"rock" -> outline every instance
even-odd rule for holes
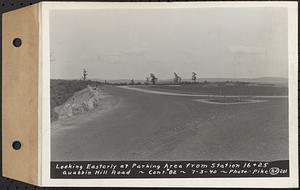
[[[59,118],[67,118],[85,112],[95,109],[96,107],[100,105],[100,101],[102,96],[104,96],[100,93],[100,89],[96,87],[92,87],[88,85],[87,88],[77,92],[71,97],[62,105],[55,108],[54,108],[56,113],[57,113]]]

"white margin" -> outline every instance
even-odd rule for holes
[[[41,17],[42,26],[42,63],[41,67],[43,80],[42,81],[42,118],[42,122],[41,131],[42,137],[38,139],[41,140],[41,169],[39,170],[41,177],[41,186],[79,186],[83,187],[87,186],[92,187],[237,187],[254,187],[277,188],[290,188],[299,186],[298,181],[298,68],[297,61],[298,45],[297,47],[298,26],[297,17],[298,13],[297,2],[285,2],[281,1],[265,2],[242,2],[237,2],[128,2],[126,3],[110,2],[41,2],[42,19]],[[213,7],[284,7],[288,9],[288,27],[289,69],[289,127],[290,177],[262,178],[185,178],[135,179],[50,179],[50,95],[50,82],[49,23],[49,10],[99,9],[163,9],[186,8],[211,8]]]
[[[38,56],[39,54],[38,61],[39,61],[38,66],[38,170],[37,181],[37,185],[41,185],[42,181],[42,177],[40,174],[42,173],[41,169],[42,171],[42,136],[43,134],[42,129],[42,103],[43,91],[42,87],[43,81],[42,83],[43,78],[42,71],[42,62],[43,64],[42,55],[41,57],[43,48],[42,43],[42,17],[41,4],[39,4],[38,7],[38,19],[39,17],[38,24],[39,29],[38,34],[39,41],[38,48],[39,49]]]

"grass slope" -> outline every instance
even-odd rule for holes
[[[268,96],[277,95],[288,95],[288,88],[286,87],[279,87],[274,85],[254,84],[256,83],[251,84],[245,83],[232,83],[219,82],[215,83],[206,83],[208,84],[202,83],[193,84],[173,85],[159,85],[151,86],[153,85],[145,86],[143,87],[145,88],[149,88],[154,90],[158,90],[174,92],[202,94],[206,94],[229,95],[270,95]]]

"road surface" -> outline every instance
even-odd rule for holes
[[[104,86],[104,91],[112,96],[108,101],[112,104],[108,110],[86,113],[64,121],[56,121],[51,128],[51,161],[73,161],[130,160],[245,160],[279,160],[288,159],[288,98],[270,98],[259,103],[226,105],[209,104],[193,100],[200,98],[191,96],[176,96],[150,93],[111,86]]]

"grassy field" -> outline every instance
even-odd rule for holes
[[[268,84],[246,83],[239,83],[237,82],[233,83],[219,82],[214,83],[201,83],[193,84],[171,85],[150,85],[138,86],[144,88],[148,88],[148,89],[165,91],[185,93],[198,94],[205,94],[228,95],[250,95],[261,96],[259,95],[272,96],[276,95],[279,96],[288,95],[288,88],[284,86],[279,86]]]
[[[50,84],[50,92],[51,102],[50,100],[51,106],[51,120],[56,120],[58,116],[57,115],[54,111],[54,107],[61,105],[76,92],[81,90],[85,88],[89,85],[93,86],[97,85],[101,85],[101,83],[99,82],[92,81],[88,80],[84,81],[85,80],[67,80],[55,79],[51,79]]]

